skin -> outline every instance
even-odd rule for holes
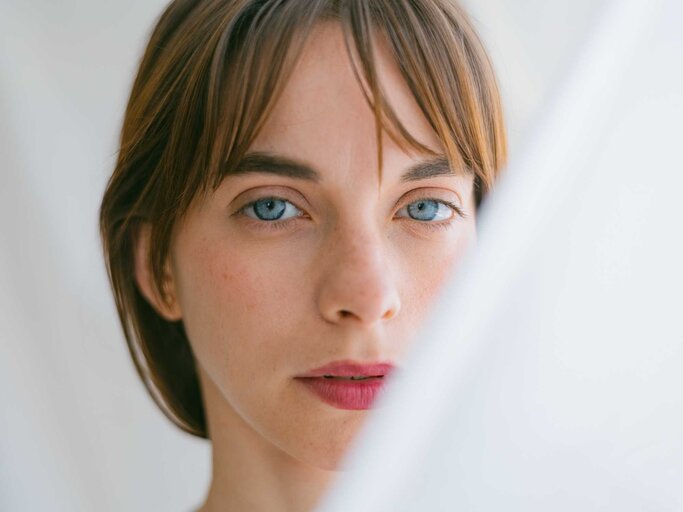
[[[342,465],[342,457],[370,411],[339,410],[324,403],[293,378],[331,361],[350,359],[365,363],[390,361],[400,367],[436,295],[476,233],[472,176],[461,172],[402,183],[399,177],[412,165],[430,157],[405,151],[383,134],[384,163],[381,183],[378,176],[375,121],[354,75],[343,42],[341,28],[328,22],[315,29],[283,94],[251,149],[305,162],[322,176],[318,183],[264,173],[229,176],[203,204],[195,203],[175,229],[167,270],[171,304],[164,304],[153,294],[149,273],[144,265],[148,231],[144,229],[137,247],[136,279],[141,290],[165,319],[182,319],[198,363],[213,452],[213,479],[202,510],[299,511],[313,509]],[[443,154],[443,145],[429,126],[380,38],[375,41],[381,82],[400,119],[419,141]],[[437,206],[442,220],[414,220],[406,208],[424,199],[451,201],[463,211],[464,218],[445,205]],[[251,201],[274,196],[288,201],[282,222],[274,228],[271,220],[260,220]]]

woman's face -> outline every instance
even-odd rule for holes
[[[194,204],[174,233],[170,261],[177,316],[182,318],[199,367],[213,439],[219,429],[257,439],[301,461],[323,469],[337,469],[342,455],[368,413],[367,409],[339,408],[319,398],[299,377],[314,369],[339,360],[362,363],[393,363],[399,367],[430,306],[451,268],[475,237],[475,212],[472,175],[452,171],[428,155],[404,153],[385,133],[382,183],[378,177],[375,120],[352,70],[339,27],[325,23],[314,33],[280,99],[250,151],[258,156],[253,166],[226,178],[217,191],[202,204]],[[443,155],[443,147],[416,104],[384,46],[376,47],[381,80],[388,98],[405,126],[421,142]]]

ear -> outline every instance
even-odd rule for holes
[[[168,262],[165,266],[164,271],[164,283],[163,283],[166,300],[159,295],[153,281],[151,270],[149,264],[149,257],[151,230],[151,225],[146,222],[139,226],[134,245],[135,273],[135,278],[138,288],[142,294],[159,315],[169,321],[176,321],[181,319],[182,315],[175,288],[174,278]]]

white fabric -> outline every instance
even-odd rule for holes
[[[447,289],[439,308],[416,344],[412,364],[387,395],[382,414],[375,415],[345,464],[350,468],[319,509],[324,512],[356,510],[388,511],[605,511],[683,511],[683,200],[683,165],[680,158],[683,111],[683,9],[679,1],[621,0],[607,7],[522,158],[514,161],[483,219],[479,246]]]

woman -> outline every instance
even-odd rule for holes
[[[312,510],[341,466],[342,457],[392,372],[401,366],[408,347],[446,276],[475,236],[476,210],[505,161],[505,135],[495,78],[483,48],[461,8],[445,0],[195,0],[174,1],[160,18],[143,57],[125,116],[118,162],[104,195],[100,221],[107,266],[125,336],[138,371],[157,404],[178,427],[212,442],[213,476],[203,510]]]

